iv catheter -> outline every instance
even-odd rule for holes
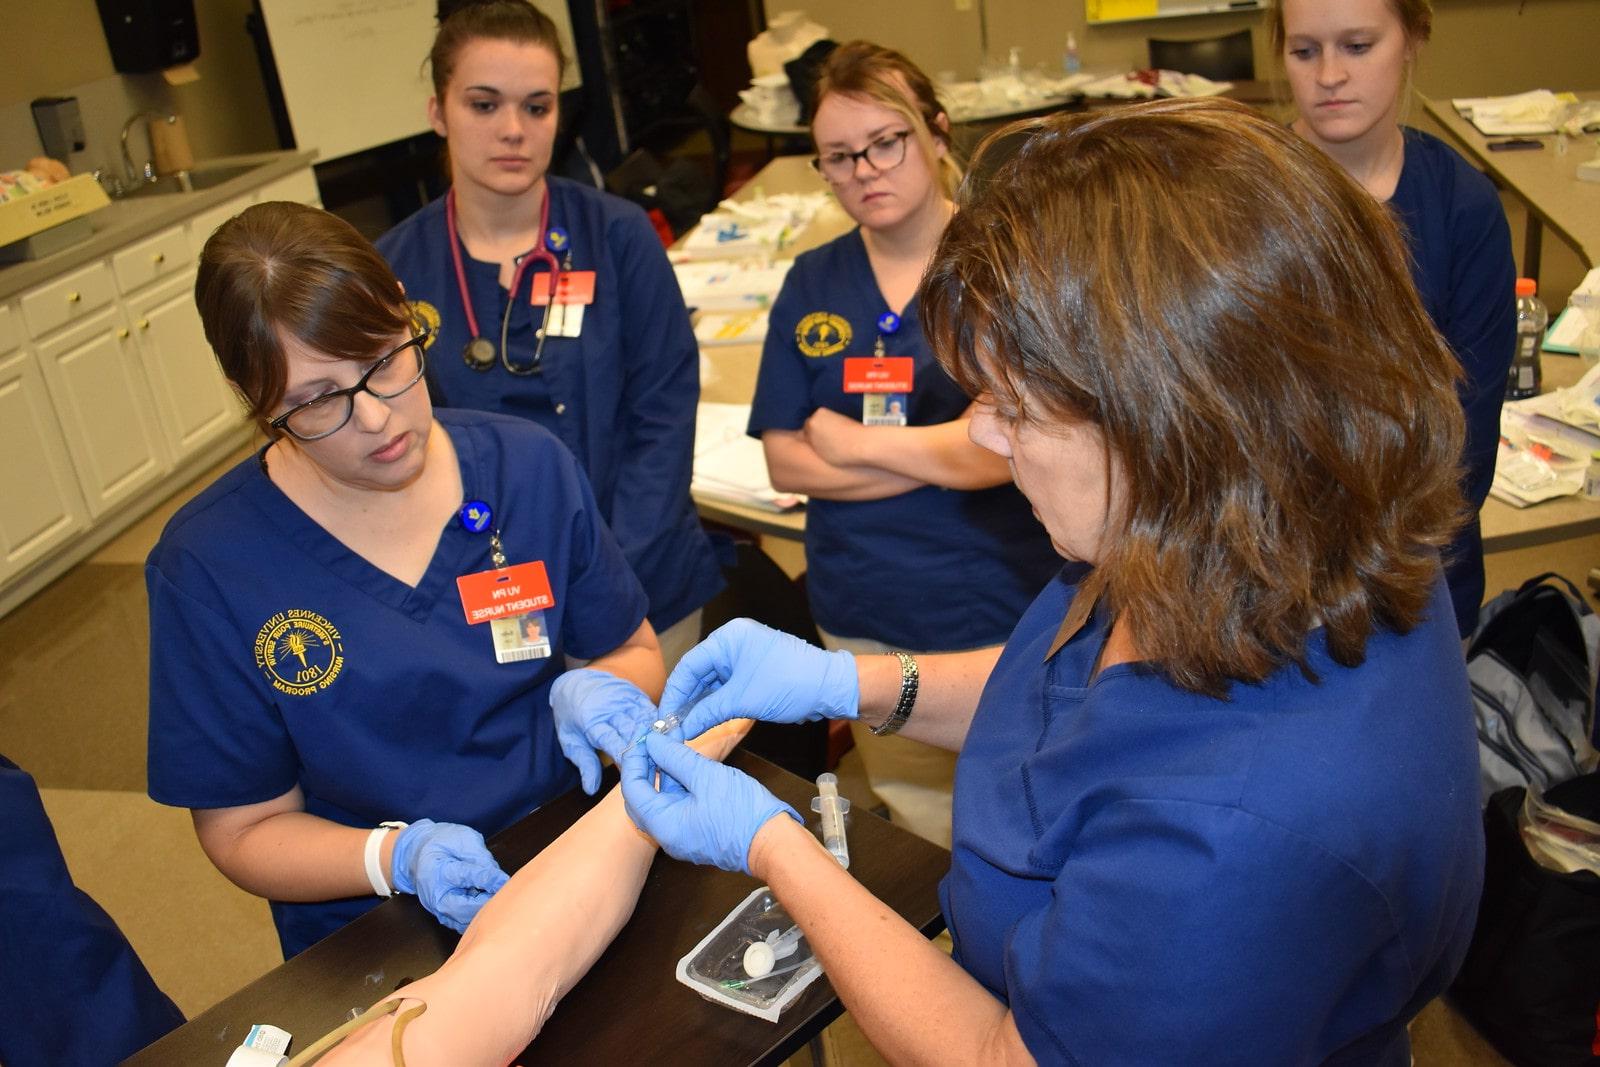
[[[817,776],[816,783],[820,795],[812,799],[811,809],[820,814],[821,830],[824,845],[845,869],[849,868],[849,854],[845,828],[845,815],[850,809],[850,800],[839,796],[836,775],[829,771]]]
[[[682,723],[680,718],[676,713],[657,720],[651,725],[650,729],[641,734],[627,745],[622,751],[624,755],[637,745],[644,741],[651,732],[665,734]]]

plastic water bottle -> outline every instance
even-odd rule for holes
[[[1533,278],[1518,278],[1516,284],[1516,347],[1510,371],[1506,399],[1522,399],[1538,395],[1542,385],[1540,354],[1549,313],[1537,296],[1537,283]]]
[[[1081,68],[1081,63],[1078,44],[1073,33],[1069,32],[1066,39],[1066,43],[1062,61],[1062,69],[1065,74],[1070,75],[1078,73]]]

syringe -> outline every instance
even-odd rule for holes
[[[850,801],[838,794],[836,774],[825,772],[817,777],[816,784],[820,795],[812,799],[812,811],[819,813],[823,842],[825,846],[844,868],[849,868],[849,854],[845,828],[845,816],[850,807]]]
[[[681,718],[674,713],[654,722],[649,729],[631,742],[623,749],[622,754],[625,754],[641,742],[652,732],[664,734],[681,724]]]

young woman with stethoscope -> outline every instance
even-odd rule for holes
[[[689,497],[699,353],[678,286],[654,230],[637,207],[606,193],[549,175],[565,61],[552,21],[523,0],[481,0],[441,6],[441,22],[430,56],[435,93],[429,104],[430,123],[448,143],[452,189],[383,236],[377,245],[396,270],[418,317],[435,332],[429,355],[429,379],[439,405],[497,411],[529,419],[549,429],[573,452],[589,476],[598,505],[650,597],[649,617],[670,663],[699,638],[700,608],[721,586],[720,571]]]

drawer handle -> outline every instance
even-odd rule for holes
[[[164,263],[165,259],[165,255],[164,252],[158,253],[154,256],[154,263],[159,264]]]
[[[68,294],[67,299],[69,303],[79,303],[82,299],[81,293],[77,292],[72,292]]]
[[[127,339],[130,335],[130,331],[125,327],[117,329],[117,335],[119,339]]]
[[[148,330],[150,327],[150,321],[146,318],[141,318],[137,323],[139,330]]]

